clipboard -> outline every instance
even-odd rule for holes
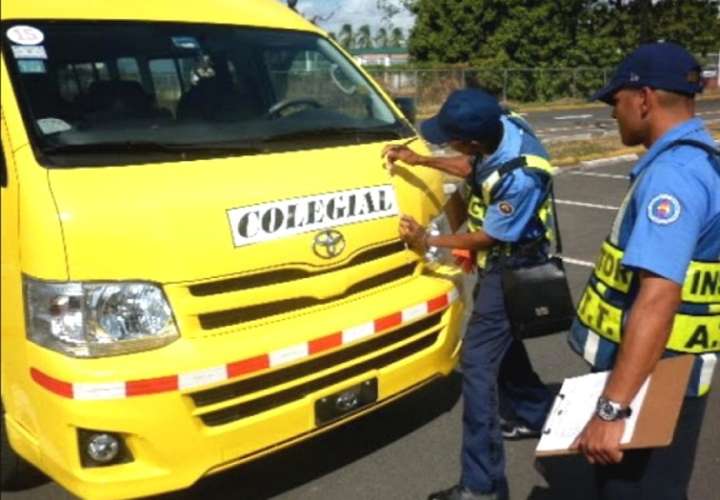
[[[646,382],[647,387],[639,401],[635,400],[630,404],[636,416],[633,429],[628,441],[621,444],[621,449],[636,449],[668,446],[672,441],[676,424],[686,391],[695,356],[683,355],[660,360]],[[587,405],[588,401],[596,401],[604,387],[600,387],[598,392],[580,394],[564,393],[563,390],[570,379],[566,379],[554,403],[543,430],[543,434],[536,450],[536,458],[577,454],[578,450],[566,448],[547,449],[547,443],[543,446],[543,437],[552,433],[552,429],[561,421],[561,410],[570,409],[580,415],[593,415],[594,405],[589,409]],[[599,374],[591,374],[586,377],[594,376]],[[576,377],[575,379],[581,379],[585,377]]]

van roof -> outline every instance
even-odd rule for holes
[[[99,2],[95,0],[35,0],[31,1],[12,0],[1,2],[0,12],[3,20],[19,19],[58,20],[103,20],[191,22],[240,25],[322,32],[319,28],[295,13],[279,0],[198,0],[196,4],[192,2],[173,0],[125,0],[117,2]]]

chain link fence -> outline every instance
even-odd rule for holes
[[[573,68],[484,68],[414,69],[368,68],[368,72],[393,96],[409,96],[415,98],[419,115],[431,114],[439,107],[450,92],[457,89],[467,87],[479,87],[491,92],[504,102],[538,102],[584,100],[597,90],[607,83],[613,72],[612,68],[577,67]],[[710,81],[706,89],[710,92],[718,92],[717,86]]]

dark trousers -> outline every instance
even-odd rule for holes
[[[552,403],[552,395],[534,372],[523,344],[511,336],[502,293],[501,274],[498,269],[480,276],[475,292],[474,307],[465,333],[461,363],[463,374],[463,396],[464,400],[461,484],[474,491],[484,493],[497,492],[502,496],[507,494],[508,487],[505,475],[505,462],[502,433],[499,426],[498,409],[498,391],[500,386],[516,415],[530,425],[541,426]]]
[[[595,471],[598,490],[603,500],[687,500],[687,491],[693,467],[698,439],[706,406],[707,397],[686,398],[682,407],[672,444],[667,447],[625,452],[623,460],[620,464],[608,466],[596,466]]]

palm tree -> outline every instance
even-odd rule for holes
[[[394,27],[391,32],[389,41],[389,45],[395,47],[400,47],[404,46],[405,42],[405,36],[402,28],[398,27]]]
[[[387,29],[381,26],[377,31],[377,32],[374,38],[374,42],[376,47],[387,47],[389,38]]]
[[[366,24],[361,26],[355,36],[355,46],[359,48],[372,48],[372,38],[370,25]]]
[[[354,40],[355,36],[353,32],[353,28],[351,24],[343,24],[340,30],[339,35],[339,41],[341,45],[348,49],[352,48],[354,45]]]

